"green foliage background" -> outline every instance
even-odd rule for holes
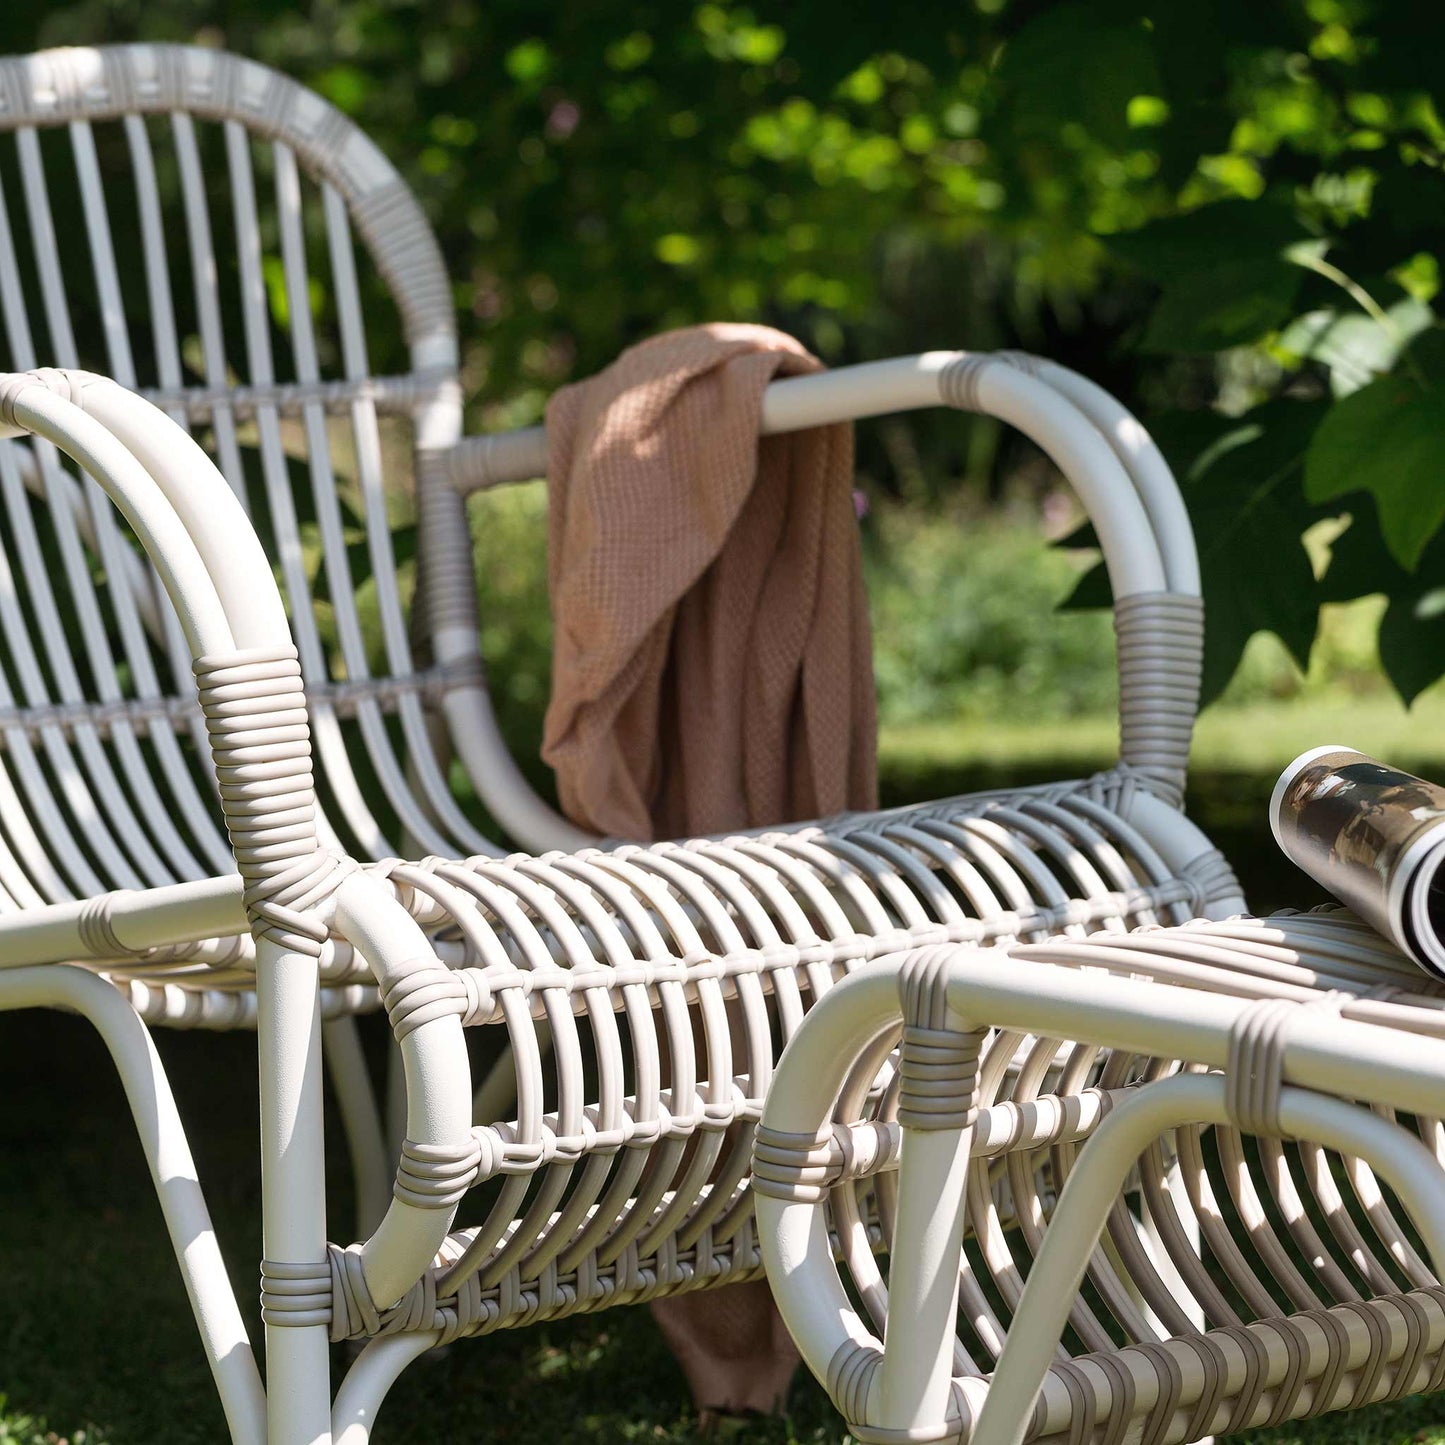
[[[1254,631],[1270,629],[1306,664],[1324,603],[1382,593],[1379,657],[1407,701],[1445,672],[1445,343],[1434,310],[1444,243],[1438,57],[1445,53],[1445,7],[1392,0],[1219,0],[1134,6],[1111,0],[982,0],[848,5],[496,0],[21,0],[0,9],[0,51],[140,38],[220,44],[286,69],[352,114],[410,176],[434,220],[455,276],[476,425],[526,423],[557,384],[602,366],[626,343],[662,327],[715,317],[759,317],[795,330],[832,363],[936,346],[1026,345],[1083,369],[1143,412],[1184,480],[1201,539],[1210,621],[1207,693],[1220,692]],[[860,458],[869,487],[918,503],[961,488],[997,500],[1022,457],[991,425],[938,417],[907,431],[870,432]],[[1309,554],[1300,538],[1331,518],[1332,545]],[[1078,604],[1105,599],[1097,571],[1079,585]]]

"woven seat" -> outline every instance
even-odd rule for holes
[[[1335,909],[975,951],[936,948],[896,953],[832,994],[802,1025],[775,1078],[757,1135],[758,1226],[775,1293],[802,1350],[860,1440],[1138,1439],[1164,1445],[1391,1399],[1445,1385],[1445,1294],[1439,1285],[1442,1164],[1436,1078],[1445,1056],[1445,991],[1349,913]],[[865,1101],[856,1090],[902,1033],[901,1055],[889,1086]],[[1004,1158],[1017,1227],[1004,1234],[991,1178]],[[1120,1193],[1136,1169],[1143,1231]],[[887,1173],[859,1180],[860,1159],[882,1159]],[[1034,1182],[1044,1160],[1051,1167],[1047,1192]],[[1026,1062],[1009,1068],[1024,1037]]]
[[[104,1031],[132,1098],[233,1434],[243,1440],[361,1439],[396,1371],[436,1340],[757,1274],[762,1265],[749,1182],[750,1137],[784,1046],[836,981],[902,949],[1089,938],[1242,910],[1231,869],[1179,809],[1199,681],[1202,617],[1192,536],[1168,468],[1134,419],[1083,378],[1031,357],[936,353],[775,383],[763,403],[765,432],[942,404],[996,415],[1038,440],[1075,486],[1098,530],[1116,596],[1122,760],[1097,778],[804,824],[755,836],[635,847],[587,837],[533,794],[502,744],[486,693],[464,500],[471,491],[536,476],[546,461],[541,431],[463,440],[451,292],[426,220],[387,160],[334,109],[273,71],[211,51],[141,45],[0,61],[0,129],[15,132],[19,189],[0,166],[0,296],[7,374],[0,384],[0,641],[0,1006],[77,1008]],[[147,1024],[258,1029],[263,1108],[265,1393],[221,1265]],[[321,1060],[330,1065],[358,1177],[359,1243],[338,1248],[324,1235]],[[874,1244],[891,1237],[888,1166],[896,1154],[886,1047],[857,1086],[884,1110],[849,1158],[884,1177],[859,1226]],[[385,1144],[353,1018],[384,1010],[400,1052],[398,1138]],[[415,606],[392,544],[401,488],[383,484],[398,443],[413,450],[417,533]],[[408,353],[394,375],[372,374],[362,298],[398,309]],[[504,1028],[510,1047],[474,1099],[466,1027]],[[331,1338],[371,1339],[331,1406],[326,1345]],[[446,785],[455,760],[508,843],[491,839]],[[56,230],[51,198],[64,188],[78,199],[84,227]],[[1000,1164],[995,1207],[1016,1213],[1030,1198]],[[1040,1065],[1014,1047],[1004,1075],[1030,1081]]]

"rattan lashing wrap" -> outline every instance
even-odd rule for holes
[[[354,864],[320,848],[317,840],[309,722],[299,663],[294,646],[199,658],[193,666],[212,751],[228,836],[245,886],[245,904],[254,934],[271,939],[278,947],[318,957],[330,932],[318,907]]]
[[[1172,591],[1139,593],[1115,598],[1114,617],[1118,656],[1121,762],[1177,807],[1181,805],[1193,724],[1198,711],[1203,659],[1204,614],[1202,598]],[[1038,371],[1034,359],[1022,353],[1004,352],[996,356],[966,353],[939,373],[939,392],[945,403],[962,410],[981,411],[978,385],[987,368],[1001,360],[1032,375]]]

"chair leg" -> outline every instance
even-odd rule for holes
[[[284,950],[263,936],[257,946],[258,1044],[260,1059],[264,1282],[305,1281],[330,1292],[326,1240],[321,1031],[318,964],[315,958]],[[285,1295],[283,1283],[263,1312],[266,1333],[268,1445],[331,1445],[328,1310],[278,1307],[277,1295]]]
[[[877,1410],[886,1427],[901,1433],[944,1417],[949,1395],[958,1289],[958,1260],[964,1235],[966,1184],[972,1130],[966,1128],[907,1130],[900,1169],[898,1210],[890,1272],[889,1312]]]
[[[368,1239],[380,1223],[390,1201],[392,1179],[377,1098],[365,1060],[356,1019],[348,1014],[322,1023],[323,1050],[340,1114],[352,1168],[355,1199],[355,1239]]]
[[[85,1017],[105,1041],[123,1085],[234,1443],[238,1445],[267,1445],[266,1399],[244,1324],[225,1269],[183,1127],[164,1070],[146,1026],[115,988],[85,969],[48,965],[0,970],[0,1011],[35,1007],[64,1008]]]
[[[367,1445],[380,1406],[387,1392],[407,1365],[431,1348],[440,1335],[438,1330],[378,1337],[368,1342],[348,1371],[337,1393],[333,1414],[333,1445]]]

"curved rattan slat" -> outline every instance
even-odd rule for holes
[[[217,120],[242,122],[255,133],[281,141],[304,158],[309,170],[336,186],[353,206],[358,225],[398,301],[412,350],[429,352],[431,364],[448,369],[455,364],[455,325],[449,281],[429,225],[404,180],[368,137],[319,96],[272,69],[216,50],[174,45],[138,44],[90,49],[51,50],[27,57],[0,59],[0,126],[6,129],[57,125],[72,121],[114,119],[132,115],[186,113]]]

